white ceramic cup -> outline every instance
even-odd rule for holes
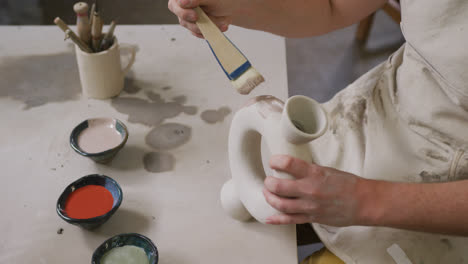
[[[83,94],[90,98],[101,99],[105,99],[117,96],[121,92],[124,87],[124,78],[135,61],[136,47],[130,45],[120,46],[115,38],[112,46],[107,50],[96,53],[87,53],[81,50],[79,47],[75,47],[78,67]],[[122,68],[121,61],[121,51],[123,51],[128,50],[130,54],[129,60],[126,66]]]

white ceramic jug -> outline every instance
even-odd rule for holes
[[[96,53],[88,53],[83,51],[78,47],[76,45],[76,55],[81,85],[84,95],[90,98],[101,99],[107,99],[117,96],[124,89],[124,78],[135,61],[136,51],[136,47],[131,45],[119,45],[117,40],[115,37],[113,45],[109,49]],[[124,67],[121,66],[121,51],[127,51],[130,56],[127,65]]]
[[[262,136],[272,154],[286,154],[311,162],[313,157],[308,143],[324,134],[327,129],[327,116],[325,111],[317,101],[304,96],[294,96],[288,99],[285,104],[280,100],[272,96],[259,96],[252,99],[241,109],[235,115],[231,125],[229,137],[229,156],[232,178],[225,183],[221,191],[221,203],[226,212],[235,219],[243,221],[249,220],[252,216],[258,221],[264,223],[267,217],[279,213],[267,203],[262,192],[265,175],[261,154],[261,142]],[[294,177],[285,173],[273,171],[273,176],[286,179],[291,179]]]

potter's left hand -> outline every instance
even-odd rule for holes
[[[268,218],[266,223],[271,224],[298,224],[310,222],[319,223],[335,226],[346,226],[356,224],[358,221],[360,206],[358,191],[357,191],[359,184],[363,179],[352,174],[327,167],[323,167],[315,164],[311,164],[299,159],[284,155],[277,155],[270,158],[270,167],[275,170],[285,172],[293,176],[295,179],[289,180],[268,176],[264,182],[265,187],[263,192],[267,202],[273,207],[282,213]]]

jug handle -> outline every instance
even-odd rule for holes
[[[137,47],[134,45],[123,43],[119,45],[119,48],[122,55],[122,50],[124,54],[125,53],[129,52],[130,53],[130,57],[129,58],[126,66],[122,68],[122,75],[125,76],[127,75],[134,63],[136,58]]]

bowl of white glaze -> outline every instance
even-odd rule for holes
[[[77,125],[72,131],[70,137],[70,145],[80,155],[90,158],[96,162],[101,163],[109,163],[119,151],[123,148],[127,141],[129,133],[127,128],[124,123],[117,119],[113,118],[92,118],[84,121]]]

